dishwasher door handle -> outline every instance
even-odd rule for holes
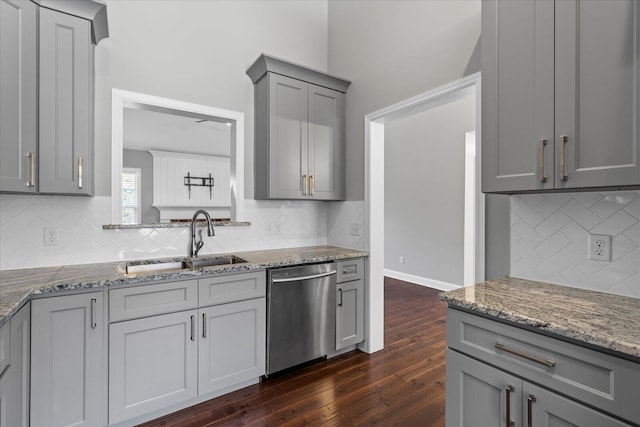
[[[279,283],[297,281],[307,280],[312,279],[325,277],[329,276],[334,275],[338,272],[334,270],[330,271],[312,275],[305,276],[301,276],[289,277],[277,279],[272,279],[273,284],[274,283]]]

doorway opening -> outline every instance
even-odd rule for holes
[[[460,143],[465,146],[463,163],[465,172],[464,185],[465,190],[464,205],[465,218],[463,222],[464,249],[462,253],[464,260],[464,284],[472,283],[484,280],[484,197],[480,191],[480,72],[366,115],[365,120],[365,216],[368,229],[368,246],[370,254],[368,266],[369,290],[366,296],[366,311],[368,327],[364,350],[370,353],[380,350],[384,347],[384,291],[385,255],[385,126],[396,121],[472,96],[475,103],[475,139],[473,134],[463,134]],[[441,180],[430,185],[446,185],[446,176]],[[440,286],[445,290],[451,289],[455,286]]]

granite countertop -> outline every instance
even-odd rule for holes
[[[594,346],[622,356],[631,356],[640,362],[640,299],[510,277],[504,277],[454,290],[440,295],[440,299],[448,303],[450,307],[458,307],[549,334]]]
[[[193,278],[219,273],[238,272],[255,270],[368,256],[367,251],[330,246],[312,246],[282,249],[239,252],[232,253],[248,262],[244,263],[204,267],[193,270],[170,270],[162,272],[136,273],[126,273],[126,265],[137,260],[117,262],[75,265],[14,270],[0,270],[0,327],[28,301],[34,297],[72,290],[76,290],[142,283],[159,280],[176,280]],[[153,262],[166,261],[178,261],[186,258],[164,258],[148,260]],[[198,258],[204,259],[208,257],[232,254],[217,254],[213,255],[203,255]]]

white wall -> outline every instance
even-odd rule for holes
[[[511,275],[531,279],[640,298],[640,191],[624,192],[603,192],[566,193],[511,196]],[[612,236],[612,262],[593,261],[588,259],[588,233],[597,234],[607,234]]]
[[[475,130],[475,96],[468,96],[461,99],[400,119],[387,122],[385,128],[385,269],[460,286],[464,285],[464,236],[465,132]],[[400,255],[404,257],[405,263],[398,262]]]
[[[244,70],[263,52],[323,70],[327,70],[328,28],[328,6],[326,1],[214,1],[106,0],[110,35],[96,47],[96,197],[30,196],[0,195],[0,269],[19,268],[171,255],[187,255],[188,234],[173,230],[103,231],[100,225],[110,223],[111,89],[116,88],[238,111],[245,112],[245,197],[253,199],[253,85]],[[327,207],[325,203],[307,202],[262,202],[247,199],[246,218],[253,226],[220,230],[214,238],[208,239],[203,250],[207,253],[239,250],[323,244],[327,241]],[[60,227],[60,247],[43,247],[43,229],[44,225]],[[264,236],[267,221],[282,221],[282,236]]]
[[[362,2],[357,0],[329,1],[329,72],[352,80],[347,101],[347,199],[361,201],[364,197],[364,115],[481,70],[480,65],[473,53],[480,36],[481,19],[480,0],[388,0]]]
[[[329,72],[352,80],[347,99],[346,120],[347,126],[346,169],[348,202],[329,204],[328,243],[354,246],[361,244],[367,249],[368,236],[349,236],[349,222],[359,222],[363,229],[367,229],[364,219],[364,203],[358,202],[364,199],[364,119],[365,115],[476,72],[480,70],[479,41],[481,26],[481,0],[388,0],[372,1],[342,0],[329,2],[328,64]],[[509,273],[509,228],[508,223],[509,211],[508,196],[490,195],[486,198],[487,223],[485,273],[488,279]]]

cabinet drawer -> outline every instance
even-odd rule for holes
[[[144,285],[127,288],[110,290],[109,295],[109,321],[113,322],[155,315],[196,308],[198,304],[197,285],[197,280],[182,281],[150,285]]]
[[[453,309],[447,309],[447,342],[450,347],[512,373],[603,410],[632,421],[636,423],[640,423],[640,407],[637,402],[637,388],[640,383],[640,364],[502,323]],[[503,348],[497,348],[496,343],[502,344]]]
[[[336,262],[337,266],[337,283],[345,282],[364,278],[364,258],[356,258],[354,259],[341,260]]]
[[[237,274],[199,279],[198,283],[199,295],[199,303],[200,307],[262,297],[266,295],[266,271],[258,271],[249,273]]]

